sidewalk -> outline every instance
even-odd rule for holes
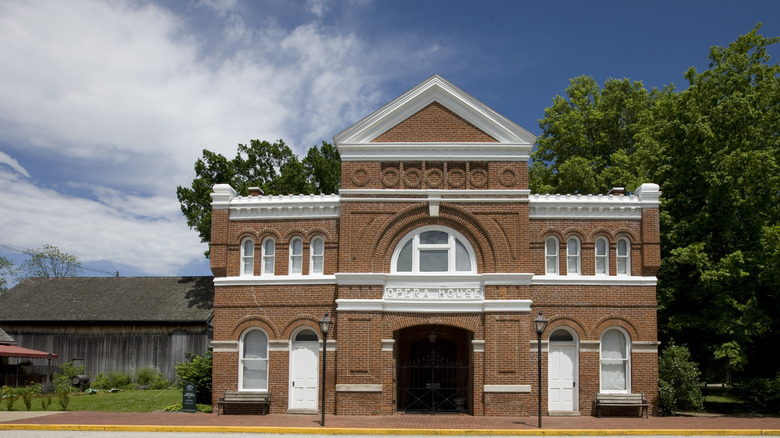
[[[90,430],[113,431],[220,432],[349,434],[404,435],[531,435],[559,436],[564,435],[769,435],[780,436],[780,417],[693,416],[687,417],[651,417],[647,419],[638,417],[542,417],[543,429],[537,429],[537,417],[475,417],[464,415],[400,415],[376,417],[372,416],[326,416],[326,428],[320,427],[320,415],[293,415],[273,414],[264,416],[244,415],[223,415],[158,412],[150,413],[118,413],[79,411],[71,412],[45,412],[1,411],[0,416],[0,430]]]

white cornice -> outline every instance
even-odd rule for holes
[[[527,203],[530,190],[517,190],[513,189],[501,190],[450,190],[428,189],[344,189],[340,190],[341,202],[427,202],[431,201],[453,203],[473,203],[477,202],[492,203]]]
[[[340,144],[338,148],[342,161],[389,161],[393,160],[416,161],[518,161],[525,162],[529,161],[532,145],[527,144],[487,143],[483,142],[475,143],[445,143],[427,142],[407,143],[385,142],[361,144]]]
[[[392,301],[381,299],[336,299],[337,311],[374,312],[425,313],[471,313],[494,312],[529,313],[532,302],[531,300],[494,300],[472,301]]]
[[[215,287],[222,286],[257,286],[280,285],[284,286],[295,285],[336,285],[336,277],[332,275],[279,275],[277,276],[244,276],[216,277],[213,281]]]
[[[642,219],[642,209],[659,207],[661,193],[657,184],[645,183],[636,190],[634,195],[570,195],[553,194],[537,195],[529,195],[530,219],[537,219]]]
[[[589,276],[585,275],[581,276],[571,275],[573,276],[561,275],[534,275],[531,280],[531,285],[563,285],[570,286],[574,285],[591,286],[657,286],[657,277],[633,276]]]
[[[229,204],[231,220],[259,220],[273,219],[338,218],[340,213],[340,197],[336,195],[286,195],[284,196],[258,196],[234,197]]]
[[[533,145],[536,140],[535,136],[485,105],[438,75],[434,75],[379,109],[333,137],[334,141],[343,157],[341,145],[364,144],[372,140],[433,102],[437,102],[494,138],[500,143]]]

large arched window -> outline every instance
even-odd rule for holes
[[[290,241],[289,254],[289,274],[302,274],[303,248],[302,238],[295,237]]]
[[[253,328],[246,331],[242,336],[240,343],[239,389],[250,391],[263,391],[268,389],[268,337],[266,333],[260,329]]]
[[[558,256],[559,250],[559,246],[557,238],[553,237],[548,237],[545,242],[545,273],[548,275],[557,275],[559,271],[559,260]]]
[[[628,238],[621,238],[617,240],[617,249],[616,253],[617,269],[617,275],[630,275],[630,244]]]
[[[251,276],[254,275],[254,240],[251,238],[247,238],[242,241],[240,254],[241,260],[241,275]]]
[[[405,273],[476,273],[476,260],[472,249],[467,240],[461,235],[453,230],[441,227],[423,227],[404,237],[399,244],[394,254],[392,268],[393,272]]]
[[[603,237],[598,237],[595,242],[595,275],[608,275],[609,271],[609,260],[608,253],[609,245],[607,239]]]
[[[263,240],[262,247],[262,275],[274,275],[275,263],[275,241],[273,237],[268,237]]]
[[[310,274],[323,274],[324,270],[324,239],[321,237],[316,237],[311,240],[310,249]]]
[[[580,242],[578,238],[574,237],[570,237],[567,241],[567,275],[580,275]]]
[[[630,364],[629,337],[622,329],[616,328],[610,328],[603,333],[601,338],[600,355],[600,392],[609,393],[626,393],[630,392]]]

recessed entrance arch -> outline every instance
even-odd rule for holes
[[[396,358],[396,382],[397,410],[404,412],[452,412],[471,413],[473,404],[473,391],[472,352],[470,348],[473,333],[467,330],[451,326],[435,325],[421,325],[399,330],[395,332]]]

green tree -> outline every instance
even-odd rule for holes
[[[61,251],[55,246],[47,244],[42,247],[37,249],[28,249],[23,252],[29,258],[20,264],[16,272],[18,282],[30,277],[75,277],[82,272],[81,261],[75,256]]]
[[[7,281],[6,276],[11,276],[13,272],[13,263],[8,259],[4,257],[0,256],[0,295],[7,290]]]
[[[545,108],[545,118],[539,121],[543,132],[532,155],[533,162],[530,172],[530,186],[534,193],[605,193],[614,187],[625,187],[631,191],[647,180],[643,154],[636,150],[635,135],[640,128],[638,121],[648,112],[659,93],[655,90],[649,93],[641,82],[624,79],[608,79],[602,90],[591,76],[581,76],[572,79],[565,91],[566,97],[556,96],[551,107]]]
[[[780,66],[771,63],[766,48],[780,39],[758,35],[760,24],[727,47],[711,47],[709,68],[701,73],[692,67],[684,74],[690,85],[685,91],[662,93],[637,137],[639,148],[654,151],[654,182],[659,182],[664,193],[661,214],[662,244],[662,266],[659,276],[659,323],[663,337],[677,339],[689,345],[694,356],[708,370],[746,370],[752,374],[775,375],[780,357],[780,282],[776,273],[780,248],[780,120]]]
[[[212,386],[213,352],[209,349],[203,356],[190,353],[184,354],[188,361],[177,363],[175,367],[179,385],[190,383],[194,385],[197,389],[197,393],[196,398],[198,403],[211,404]]]
[[[199,233],[202,242],[210,242],[211,220],[211,199],[212,187],[216,184],[230,184],[239,195],[247,196],[249,187],[260,187],[265,195],[335,193],[338,189],[340,178],[340,159],[335,147],[325,142],[319,148],[315,146],[310,149],[306,158],[302,162],[282,140],[273,143],[252,139],[248,145],[239,144],[236,156],[231,161],[222,155],[204,149],[202,158],[198,159],[195,164],[196,177],[192,182],[191,187],[177,187],[177,196],[189,227],[194,229]]]

